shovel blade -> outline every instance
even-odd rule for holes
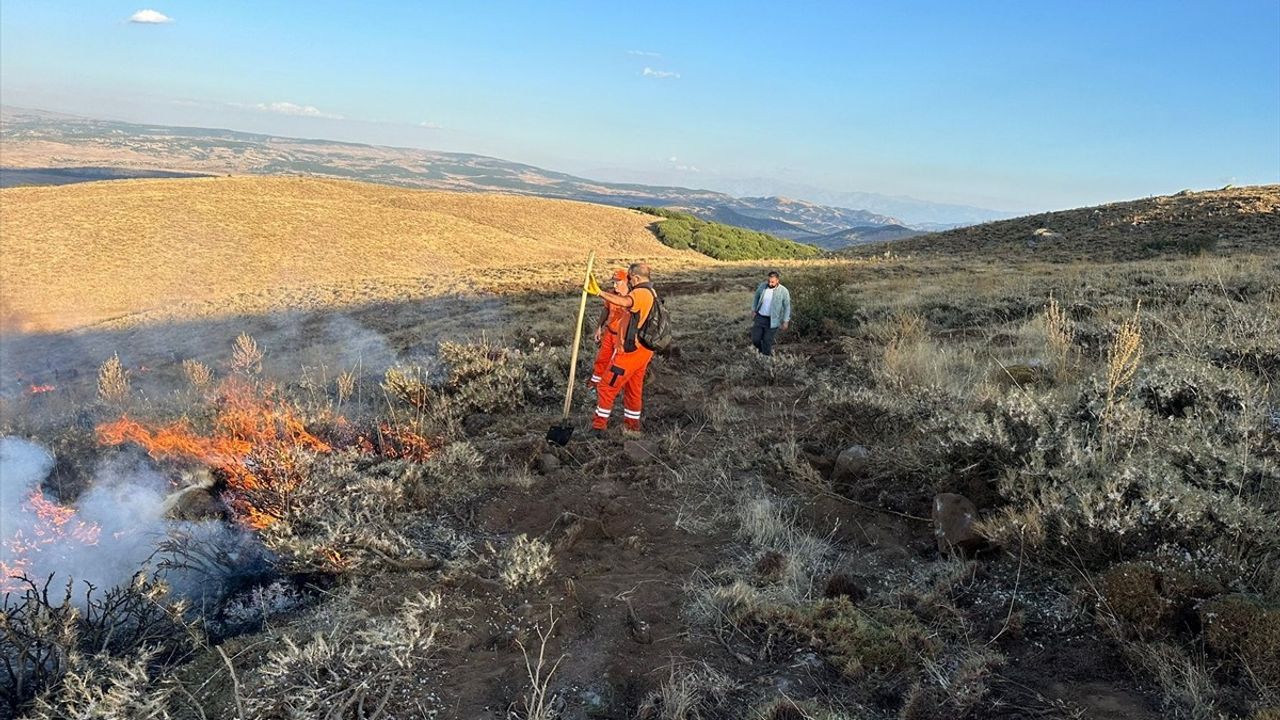
[[[571,424],[563,423],[552,426],[548,431],[546,437],[547,441],[560,446],[566,446],[573,434],[574,428]]]

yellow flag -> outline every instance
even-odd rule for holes
[[[584,291],[591,295],[600,295],[601,289],[596,279],[593,275],[589,275],[584,285]]]

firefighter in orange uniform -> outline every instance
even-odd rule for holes
[[[598,324],[594,332],[594,338],[599,346],[590,381],[591,387],[597,387],[610,367],[617,344],[617,337],[629,314],[628,310],[622,306],[604,302]],[[630,291],[627,282],[629,272],[625,269],[617,269],[613,276],[613,292],[618,295],[625,295]]]
[[[635,263],[628,268],[629,293],[625,294],[603,291],[599,293],[602,299],[611,306],[617,306],[627,311],[627,317],[620,327],[616,340],[617,344],[612,361],[605,371],[597,388],[597,406],[592,425],[594,435],[601,436],[607,427],[618,392],[624,393],[624,430],[634,433],[640,432],[643,384],[647,368],[654,352],[641,345],[637,336],[640,327],[647,321],[656,301],[656,294],[650,281],[650,269],[647,264]]]

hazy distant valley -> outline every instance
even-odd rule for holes
[[[502,192],[630,207],[646,205],[685,210],[706,219],[756,230],[829,249],[868,242],[902,239],[916,234],[1007,217],[996,211],[863,194],[857,197],[880,206],[901,207],[917,214],[907,217],[776,197],[736,197],[718,192],[677,187],[601,182],[486,156],[281,137],[216,129],[156,126],[85,118],[33,110],[4,108],[0,141],[5,146],[0,186],[61,184],[92,180],[201,174],[315,175],[360,180],[400,186],[471,192]]]

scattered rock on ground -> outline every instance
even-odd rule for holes
[[[551,453],[543,453],[539,459],[539,467],[541,474],[548,475],[559,469],[561,465],[559,458],[555,455]]]
[[[864,445],[852,445],[841,452],[836,459],[832,475],[833,480],[851,479],[861,476],[867,467],[870,456],[870,450]]]
[[[932,506],[932,516],[935,538],[939,551],[943,553],[959,552],[968,556],[987,546],[987,540],[974,528],[978,517],[976,506],[966,497],[952,493],[943,493],[935,496]]]

